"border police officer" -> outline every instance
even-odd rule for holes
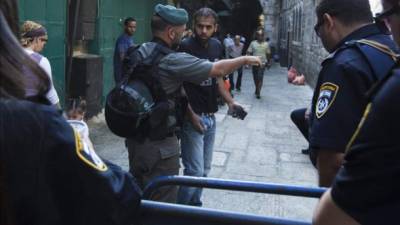
[[[183,82],[187,82],[199,84],[211,77],[221,77],[233,71],[244,64],[253,64],[257,65],[261,64],[260,58],[247,56],[234,59],[211,62],[205,59],[200,59],[186,53],[178,53],[174,52],[166,55],[159,61],[158,68],[158,76],[162,87],[169,99],[170,105],[176,105],[178,101],[170,96],[180,92]],[[148,137],[138,137],[128,138],[127,141],[130,163],[130,169],[142,187],[148,184],[150,180],[158,176],[173,175],[178,175],[179,169],[179,147],[177,138],[172,131],[164,138],[157,140],[152,139]],[[137,51],[144,59],[151,56],[158,46],[162,46],[165,48],[176,49],[180,42],[188,20],[187,12],[183,9],[178,9],[172,6],[159,4],[155,6],[155,12],[152,18],[151,27],[154,37],[151,42],[146,43],[139,47]],[[177,188],[173,186],[160,188],[152,197],[151,199],[168,202],[175,202],[177,195]],[[175,118],[176,121],[184,118]]]

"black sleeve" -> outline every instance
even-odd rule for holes
[[[80,193],[75,193],[76,197],[84,202],[82,204],[85,208],[86,216],[88,221],[94,221],[98,218],[104,221],[109,221],[113,224],[134,224],[137,216],[141,195],[141,191],[131,174],[123,170],[119,167],[109,162],[104,162],[95,152],[86,141],[79,136],[61,116],[51,113],[52,115],[46,116],[48,122],[47,145],[51,161],[48,168],[49,170],[53,171],[53,178],[59,182],[75,186],[72,190],[79,190]],[[55,182],[54,187],[58,187],[65,191],[70,189],[64,188]],[[71,196],[70,193],[64,193],[65,196]]]
[[[400,125],[400,105],[398,105],[400,93],[400,72],[389,79],[373,100],[365,115],[365,121],[361,124],[359,132],[356,132],[355,140],[345,157],[345,162],[339,171],[333,184],[332,191],[332,197],[338,206],[362,224],[380,224],[382,219],[385,218],[385,224],[398,224],[398,213],[400,209],[400,168],[399,164],[400,160],[400,144],[398,141],[398,129]]]

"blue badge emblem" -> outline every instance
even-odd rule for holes
[[[316,105],[315,113],[317,118],[321,118],[328,110],[334,101],[336,97],[339,87],[335,84],[327,82],[327,83],[322,84],[321,88],[320,89],[319,96]]]

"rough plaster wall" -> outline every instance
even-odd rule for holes
[[[289,47],[288,57],[291,59],[289,63],[296,67],[299,72],[305,74],[307,81],[311,86],[315,86],[316,81],[322,60],[327,56],[327,54],[318,38],[314,33],[313,27],[316,22],[315,11],[316,0],[260,0],[261,5],[263,6],[265,18],[265,31],[271,39],[271,45],[283,48]],[[292,34],[288,45],[287,41],[287,32]],[[279,30],[282,29],[281,38],[279,35]]]

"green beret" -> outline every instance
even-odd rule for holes
[[[155,9],[155,14],[156,14],[165,20],[169,23],[173,25],[183,25],[187,23],[188,21],[188,14],[186,10],[181,8],[177,8],[173,6],[169,5],[156,4]]]

